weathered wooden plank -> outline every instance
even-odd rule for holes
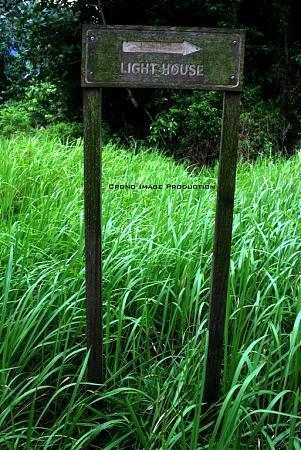
[[[201,28],[149,27],[104,26],[91,25],[83,28],[82,63],[82,86],[139,87],[161,87],[170,88],[214,90],[242,90],[242,67],[244,47],[244,31],[236,30]]]
[[[212,273],[211,276],[211,290],[209,314],[209,335],[206,359],[206,365],[204,395],[203,397],[204,401],[210,404],[218,399],[223,349],[225,316],[227,296],[228,277],[231,245],[234,197],[238,141],[239,133],[239,115],[241,94],[238,92],[225,92],[224,96],[223,119],[219,163],[216,212],[215,223],[215,230]]]
[[[101,130],[101,97],[102,93],[100,88],[88,88],[83,90],[84,137],[84,192],[85,214],[85,248],[86,270],[86,332],[87,346],[90,353],[88,364],[88,381],[95,383],[101,383],[103,380],[103,353],[102,330],[102,295],[101,246],[101,138],[100,134]]]

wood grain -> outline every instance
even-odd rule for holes
[[[103,379],[102,305],[102,295],[101,244],[101,134],[101,89],[88,88],[83,90],[84,137],[84,193],[85,215],[85,249],[86,271],[86,331],[87,347],[90,352],[88,363],[88,381],[95,383],[101,383]]]
[[[232,234],[233,209],[234,199],[237,155],[239,131],[239,115],[241,94],[238,92],[224,92],[223,120],[220,151],[217,194],[212,274],[211,275],[211,289],[209,315],[209,335],[206,359],[206,367],[204,393],[203,400],[210,404],[218,399],[223,349],[225,316],[227,296],[228,277]]]

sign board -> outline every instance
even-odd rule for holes
[[[223,343],[231,244],[237,154],[239,133],[239,114],[242,83],[244,45],[244,31],[223,29],[125,26],[105,26],[85,25],[83,29],[82,64],[83,109],[84,123],[84,167],[86,286],[87,326],[87,346],[89,350],[88,369],[88,381],[98,384],[103,382],[102,293],[101,212],[101,139],[100,141],[102,87],[183,88],[224,91],[223,115],[219,161],[213,257],[208,328],[208,342],[206,354],[206,367],[203,400],[209,404],[217,400],[223,354]]]
[[[148,87],[187,88],[211,90],[242,90],[242,56],[244,48],[244,32],[240,30],[193,28],[185,29],[179,28],[111,26],[85,26],[83,33],[83,47],[82,87]]]

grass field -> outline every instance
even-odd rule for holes
[[[109,183],[175,184],[179,183],[216,184],[216,170],[206,169],[197,174],[151,150],[133,153],[107,145],[103,152],[104,326],[106,382],[95,395],[84,380],[86,367],[83,238],[83,197],[82,142],[64,145],[46,133],[38,132],[31,136],[20,136],[0,142],[1,247],[0,350],[1,365],[0,420],[0,449],[85,449],[90,442],[90,448],[113,449],[280,449],[297,450],[301,448],[300,431],[300,320],[300,205],[300,181],[301,163],[299,155],[287,160],[262,159],[253,164],[239,163],[238,172],[225,337],[225,353],[220,402],[207,411],[201,408],[215,202],[215,189],[183,190],[109,190]]]

